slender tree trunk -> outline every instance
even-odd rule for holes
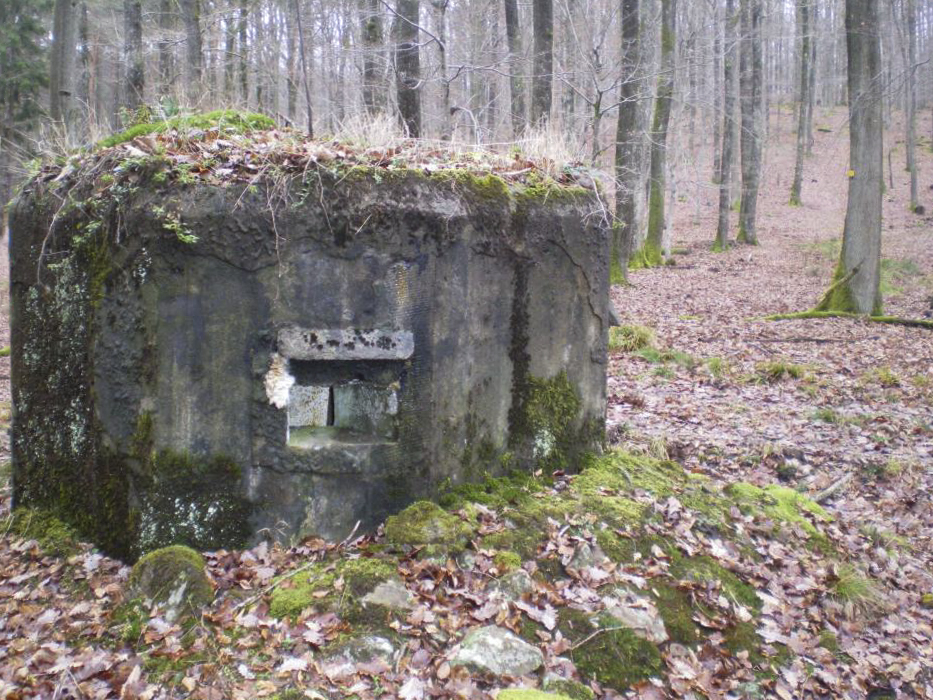
[[[663,242],[665,225],[665,203],[667,156],[667,139],[673,98],[676,38],[676,0],[661,0],[661,36],[660,67],[650,137],[650,179],[648,205],[648,227],[642,262],[647,265],[660,265],[664,258]]]
[[[714,246],[714,250],[726,250],[729,245],[729,237],[731,202],[731,185],[734,156],[734,136],[735,94],[733,87],[735,77],[736,41],[736,24],[738,17],[735,11],[735,0],[726,0],[726,9],[724,43],[724,79],[725,93],[724,97],[722,155],[720,163],[718,221],[716,240]]]
[[[520,62],[522,55],[522,47],[517,0],[504,0],[506,31],[509,56],[508,64],[511,104],[511,121],[514,138],[519,138],[524,132],[526,124],[525,89],[524,82],[521,76],[522,66]]]
[[[916,159],[916,114],[917,108],[916,85],[917,41],[916,0],[905,0],[906,6],[906,28],[907,32],[908,56],[906,75],[907,81],[905,88],[907,93],[906,135],[907,167],[910,173],[910,211],[916,211],[919,205],[917,164]]]
[[[806,134],[806,156],[812,155],[814,142],[813,131],[813,118],[815,109],[816,95],[817,51],[817,42],[815,36],[811,38],[811,50],[809,62],[808,78],[809,82],[807,99]],[[815,34],[817,10],[816,0],[813,0],[813,4],[811,7],[811,31]]]
[[[398,0],[396,10],[397,15],[394,22],[393,29],[395,48],[396,96],[401,122],[409,137],[416,138],[420,137],[422,128],[421,122],[420,83],[421,78],[420,63],[420,54],[418,42],[418,26],[420,11],[420,0]]]
[[[883,83],[878,78],[882,69],[878,4],[876,0],[846,0],[846,29],[848,53],[850,160],[848,199],[841,255],[834,277],[834,282],[818,306],[818,310],[849,312],[868,314],[881,312],[880,275],[883,169]]]
[[[432,6],[437,10],[436,32],[439,39],[437,43],[439,64],[439,70],[441,78],[441,140],[451,140],[453,136],[453,121],[451,103],[451,86],[448,74],[448,64],[446,44],[447,38],[447,9],[449,4],[448,0],[432,0]]]
[[[383,27],[380,7],[378,0],[360,0],[360,8],[363,15],[362,24],[363,70],[363,102],[367,111],[371,116],[385,110],[385,91],[384,86],[380,84],[380,71],[377,60],[383,44]]]
[[[135,110],[142,104],[144,97],[144,69],[142,49],[142,10],[140,0],[124,0],[124,39],[125,91],[124,104],[128,110]]]
[[[53,21],[53,41],[50,68],[50,115],[53,121],[60,123],[70,130],[74,127],[74,109],[76,81],[77,27],[76,16],[77,0],[56,0]]]
[[[533,24],[534,50],[532,95],[530,120],[533,126],[539,126],[547,122],[550,117],[552,102],[553,57],[553,0],[533,0]]]
[[[807,108],[809,100],[809,91],[810,83],[809,76],[811,52],[810,43],[809,0],[800,0],[797,5],[797,18],[798,32],[800,36],[800,67],[798,113],[796,161],[790,200],[791,205],[797,206],[801,204],[802,185],[806,140]]]
[[[238,68],[240,88],[240,95],[244,107],[247,107],[249,103],[249,54],[248,31],[248,21],[249,11],[248,0],[239,0],[238,37],[238,44],[239,64]]]
[[[636,230],[636,213],[635,198],[639,177],[639,169],[637,165],[640,135],[637,127],[638,109],[638,94],[640,90],[639,0],[621,0],[621,26],[622,78],[616,136],[615,166],[616,182],[616,224],[613,245],[613,271],[618,270],[615,281],[627,281],[627,272]]]
[[[172,0],[160,0],[159,9],[159,37],[157,44],[160,92],[164,95],[170,95],[174,78],[174,61],[171,32],[174,28],[174,13]],[[230,52],[232,53],[232,46]]]
[[[716,3],[713,10],[713,30],[715,34],[713,45],[713,141],[712,149],[713,153],[713,172],[712,181],[715,185],[720,183],[722,130],[722,116],[724,95],[722,69],[722,42],[720,30],[720,13],[718,3]]]
[[[299,46],[299,56],[302,74],[302,79],[306,103],[307,131],[309,137],[314,138],[312,96],[311,87],[311,77],[308,62],[304,28],[301,13],[300,0],[293,0],[293,2]]]
[[[187,95],[189,102],[193,105],[198,101],[201,95],[202,67],[202,42],[200,20],[200,0],[178,0],[185,32],[186,58],[186,73]]]
[[[761,30],[762,7],[761,0],[741,0],[742,4],[742,46],[740,60],[742,125],[741,138],[742,188],[738,241],[757,246],[757,204],[762,164],[762,106],[763,76]]]

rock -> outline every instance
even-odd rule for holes
[[[669,638],[663,621],[658,610],[648,598],[640,596],[627,589],[621,588],[615,590],[613,596],[604,600],[606,607],[606,613],[625,627],[632,630],[636,635],[652,643],[659,644],[666,642]]]
[[[389,543],[397,545],[432,545],[463,546],[471,533],[471,528],[457,517],[441,509],[437,504],[427,501],[418,501],[394,516],[388,517],[385,527],[386,538]]]
[[[565,564],[566,569],[572,569],[578,571],[595,566],[599,566],[608,562],[608,558],[599,546],[591,544],[585,541],[581,541],[577,545],[570,561]]]
[[[415,598],[407,589],[402,582],[396,579],[392,579],[378,584],[373,590],[362,597],[361,601],[364,606],[373,605],[381,606],[391,610],[412,610],[415,606]]]
[[[475,671],[484,672],[499,676],[522,676],[537,670],[545,661],[540,649],[524,641],[509,631],[495,626],[487,626],[470,631],[464,638],[459,647],[450,660],[451,666],[463,666]]]
[[[568,696],[561,694],[551,693],[533,689],[523,689],[509,689],[501,691],[497,696],[497,700],[574,700]]]
[[[190,548],[179,545],[174,545],[149,552],[133,566],[128,583],[128,598],[143,598],[150,605],[158,605],[163,611],[163,618],[171,624],[188,615],[199,615],[201,610],[213,601],[214,593],[202,556]]]
[[[549,692],[557,693],[572,700],[595,700],[596,695],[589,687],[578,681],[561,677],[552,673],[547,673],[542,680],[542,689]]]
[[[395,647],[391,641],[384,637],[373,635],[367,635],[351,639],[339,647],[325,659],[324,663],[330,674],[337,675],[353,673],[357,664],[381,661],[390,666],[392,665],[396,651]]]
[[[493,597],[498,597],[506,600],[513,601],[521,599],[524,594],[532,591],[534,587],[533,581],[530,575],[524,569],[518,569],[497,579],[490,583],[487,589]]]

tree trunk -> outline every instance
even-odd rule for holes
[[[742,127],[741,136],[742,190],[740,210],[738,241],[757,246],[757,208],[762,162],[762,107],[763,75],[761,33],[762,0],[742,0],[742,46],[740,59]]]
[[[735,74],[736,42],[736,22],[738,18],[735,9],[735,0],[726,0],[726,8],[724,42],[724,83],[722,156],[720,163],[718,221],[717,232],[714,250],[724,251],[729,247],[729,235],[731,204],[731,187],[735,140],[734,135],[735,93],[733,89]]]
[[[613,246],[614,259],[612,263],[614,282],[627,282],[627,271],[635,236],[636,222],[635,192],[638,186],[639,172],[637,165],[640,135],[637,129],[640,55],[639,36],[639,0],[621,0],[621,42],[622,78],[616,136],[615,166],[616,180],[616,225]]]
[[[809,93],[810,83],[809,76],[811,52],[810,45],[810,35],[809,6],[807,0],[801,0],[797,5],[797,22],[800,39],[800,68],[796,159],[795,168],[790,200],[791,205],[797,206],[801,205],[801,194],[806,141],[807,109],[809,101]]]
[[[159,11],[159,38],[157,44],[160,89],[163,95],[171,93],[171,86],[174,81],[174,58],[173,54],[171,32],[174,27],[174,13],[172,7],[172,0],[160,0]],[[228,50],[232,54],[232,45]]]
[[[306,130],[310,138],[314,138],[313,117],[313,111],[311,85],[311,77],[308,65],[308,58],[300,4],[300,0],[293,0],[299,47],[299,58],[301,66],[303,88],[304,88],[307,123]]]
[[[511,120],[514,138],[519,138],[523,133],[526,125],[524,83],[520,74],[522,68],[519,62],[522,57],[522,47],[517,0],[504,0],[506,29],[509,56],[508,65],[511,101]]]
[[[809,87],[808,85],[806,127],[805,131],[806,135],[806,156],[812,155],[814,139],[813,134],[813,117],[815,109],[816,95],[817,51],[817,42],[815,36],[811,38],[811,48],[808,73]],[[817,7],[816,0],[813,0],[813,4],[811,7],[811,20],[810,18],[811,31],[815,34],[816,27]]]
[[[720,181],[722,130],[722,104],[724,93],[722,85],[722,42],[720,33],[719,8],[718,3],[714,5],[712,15],[714,36],[713,49],[713,142],[712,148],[713,154],[713,171],[712,182],[718,185]]]
[[[377,60],[383,44],[383,28],[381,14],[378,0],[360,0],[360,9],[363,16],[362,22],[363,68],[362,81],[363,101],[365,109],[371,116],[384,110],[385,106],[384,86],[380,85],[380,72]]]
[[[846,25],[848,57],[850,160],[848,199],[841,255],[834,277],[834,282],[816,310],[877,314],[881,312],[880,276],[883,170],[883,84],[878,78],[882,69],[878,4],[875,0],[846,0]]]
[[[916,0],[906,0],[906,24],[908,51],[908,57],[906,75],[907,106],[906,123],[906,136],[907,168],[910,173],[910,210],[916,212],[919,204],[918,187],[918,176],[916,158],[916,67],[917,62],[916,9]]]
[[[552,98],[553,56],[553,0],[533,0],[533,24],[534,50],[532,96],[530,120],[533,126],[540,126],[548,121],[550,117]]]
[[[178,0],[185,32],[186,56],[186,76],[187,96],[192,106],[197,102],[201,95],[202,63],[202,45],[200,21],[200,0]]]
[[[409,137],[416,138],[421,137],[420,70],[420,54],[418,42],[418,26],[420,11],[420,0],[398,0],[396,10],[397,15],[393,27],[395,49],[396,95],[401,122]]]
[[[676,0],[661,0],[661,38],[660,67],[650,137],[650,162],[648,212],[648,228],[641,261],[646,265],[660,265],[664,259],[663,241],[665,225],[665,207],[667,140],[673,98],[676,37]]]
[[[240,88],[240,96],[244,107],[248,107],[249,101],[249,55],[248,32],[248,17],[249,13],[248,0],[239,0],[238,37],[238,44],[239,64],[238,68]]]
[[[76,79],[77,29],[76,15],[77,0],[56,0],[53,21],[53,42],[50,69],[50,115],[53,121],[60,123],[70,130],[73,126]]]
[[[135,111],[144,101],[144,69],[142,49],[142,12],[140,0],[124,0],[124,43],[125,91],[124,104],[127,109]]]

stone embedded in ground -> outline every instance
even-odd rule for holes
[[[470,631],[462,640],[459,647],[450,660],[451,666],[463,666],[475,671],[500,676],[522,676],[537,670],[545,661],[540,649],[524,641],[509,631],[495,626],[487,626]]]
[[[400,580],[390,580],[380,583],[371,591],[361,598],[363,606],[374,605],[381,606],[390,610],[412,610],[415,606],[415,599]]]
[[[199,616],[201,610],[212,602],[214,595],[213,588],[207,574],[204,561],[200,554],[187,547],[176,545],[156,550],[139,559],[133,567],[127,585],[127,599],[140,598],[149,604],[158,606],[164,619],[171,624],[189,615]]]
[[[508,600],[516,601],[521,599],[524,594],[530,592],[534,589],[534,584],[530,575],[524,569],[518,569],[490,582],[487,587],[491,596],[498,597]]]
[[[581,571],[587,568],[600,566],[608,563],[609,559],[599,546],[585,541],[579,541],[576,546],[572,557],[564,567],[569,570]]]
[[[169,159],[155,153],[128,161],[120,146],[80,156],[60,178],[44,174],[25,184],[11,211],[13,401],[17,412],[12,435],[15,502],[53,509],[110,553],[126,558],[175,541],[206,549],[242,545],[262,530],[288,539],[313,534],[336,539],[368,530],[415,500],[435,495],[442,484],[511,468],[572,469],[579,454],[600,446],[605,412],[610,238],[596,192],[534,179],[522,184],[449,163],[434,170],[356,166],[272,168],[247,190],[185,178]]]
[[[355,672],[357,664],[371,664],[377,662],[381,662],[391,667],[393,663],[396,650],[392,642],[384,637],[373,635],[368,635],[354,638],[342,644],[325,658],[323,664],[328,675],[335,676],[349,675]]]
[[[628,589],[620,588],[615,590],[611,596],[604,599],[606,613],[625,627],[632,630],[638,636],[657,645],[668,641],[669,637],[662,618],[658,610],[649,598],[639,595]]]

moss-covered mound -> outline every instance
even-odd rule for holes
[[[200,609],[212,603],[214,593],[202,556],[188,547],[180,545],[172,545],[151,552],[139,559],[133,567],[127,586],[128,598],[141,598],[166,609],[167,621],[172,622],[186,615],[199,613]]]
[[[388,517],[385,527],[386,540],[392,545],[439,545],[455,547],[464,545],[471,533],[471,527],[457,517],[445,511],[436,504],[428,501],[418,501],[396,515]]]

